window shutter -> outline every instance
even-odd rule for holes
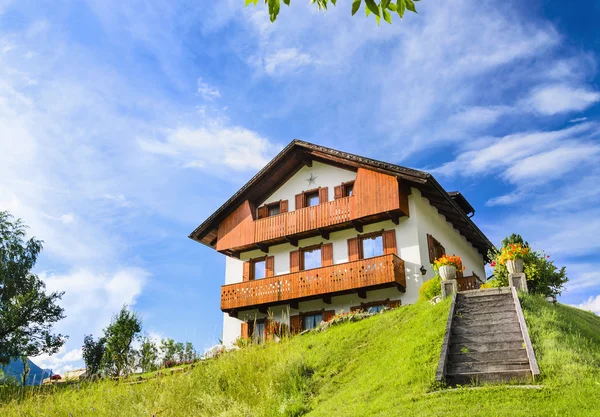
[[[427,235],[427,242],[428,246],[429,260],[431,264],[433,264],[436,258],[435,253],[435,242],[432,236],[428,234]]]
[[[242,322],[241,325],[241,338],[243,338],[245,339],[249,337],[249,331],[248,323],[246,322]]]
[[[274,276],[274,256],[270,256],[266,257],[265,267],[266,271],[266,277],[270,277]]]
[[[251,262],[249,261],[245,261],[243,265],[243,282],[250,281],[251,277],[250,276]]]
[[[334,199],[337,199],[342,198],[343,194],[342,193],[342,185],[339,185],[334,187]]]
[[[301,317],[300,315],[294,315],[296,316],[291,316],[289,317],[290,321],[290,330],[292,334],[296,334],[302,332]]]
[[[324,266],[328,266],[333,265],[333,250],[332,243],[327,243],[329,244],[323,244],[321,248],[321,252],[322,258],[321,265]]]
[[[445,248],[438,242],[438,243],[440,250],[440,258],[441,256],[446,254]]]
[[[264,205],[258,208],[258,218],[261,219],[267,217],[268,217],[268,207],[265,205]]]
[[[401,305],[401,301],[399,300],[394,300],[396,301],[391,301],[387,303],[387,307],[390,308],[396,308],[400,306]]]
[[[328,187],[323,187],[319,189],[319,203],[322,204],[328,202]]]
[[[300,269],[300,250],[290,251],[290,272],[298,272]]]
[[[280,203],[280,213],[283,213],[288,212],[288,200],[281,200]]]
[[[396,234],[394,229],[386,231],[383,232],[383,238],[384,254],[397,254],[396,238]]]
[[[330,321],[335,315],[335,310],[327,310],[329,311],[324,311],[322,314],[322,320],[326,322]]]
[[[359,260],[359,253],[358,238],[352,238],[347,240],[348,248],[348,257],[349,261],[355,261]]]
[[[296,210],[300,209],[304,207],[304,193],[300,193],[295,196],[295,208]]]

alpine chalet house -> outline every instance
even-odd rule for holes
[[[260,339],[264,338],[266,320],[271,316],[277,321],[288,323],[293,333],[309,329],[339,312],[360,309],[375,311],[416,302],[420,285],[435,275],[431,263],[444,253],[460,256],[466,269],[459,281],[460,289],[477,288],[484,275],[484,264],[487,252],[493,245],[471,220],[475,210],[459,192],[447,193],[431,174],[346,153],[305,142],[294,140],[221,207],[191,233],[190,238],[226,255],[225,285],[221,287],[221,309],[224,313],[223,343],[230,346],[239,336]]]

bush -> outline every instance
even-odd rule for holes
[[[492,279],[488,281],[480,286],[480,289],[497,288],[505,286],[503,283],[496,279]]]
[[[419,300],[429,301],[436,296],[441,295],[441,278],[438,274],[435,277],[423,283],[419,291]]]

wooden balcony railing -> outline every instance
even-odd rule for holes
[[[404,289],[406,285],[404,261],[395,255],[389,254],[376,257],[303,271],[267,278],[222,286],[221,297],[221,310],[228,311],[255,306],[274,304],[289,301],[339,293],[349,292],[370,287],[380,287],[397,285]]]
[[[464,277],[458,277],[457,279],[458,291],[462,291],[475,290],[480,288],[481,282],[477,276],[466,276]]]
[[[255,220],[255,242],[262,242],[286,236],[291,236],[295,234],[346,222],[351,220],[351,205],[353,196],[338,199],[322,204],[272,216],[261,219]]]

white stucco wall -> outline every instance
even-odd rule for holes
[[[328,187],[329,202],[334,199],[334,187],[344,182],[352,181],[356,179],[356,172],[335,167],[315,161],[312,167],[304,166],[285,183],[262,203],[259,205],[267,204],[281,200],[288,200],[289,211],[295,210],[295,196],[304,191],[320,187]],[[317,179],[309,185],[307,180],[311,174]]]
[[[412,304],[417,301],[419,288],[425,280],[432,278],[435,274],[429,262],[426,235],[431,234],[445,247],[448,254],[460,255],[466,268],[466,275],[470,275],[472,271],[484,278],[483,258],[470,243],[455,230],[426,199],[422,198],[418,190],[412,189],[408,199],[410,216],[401,218],[398,226],[389,220],[364,226],[364,233],[394,229],[396,233],[398,256],[404,260],[407,286],[405,294],[394,288],[384,289],[367,292],[367,299],[360,299],[357,294],[351,294],[332,297],[332,304],[324,304],[322,300],[313,300],[299,303],[299,310],[290,310],[288,304],[271,308],[276,320],[286,322],[289,315],[318,310],[349,311],[351,307],[367,302],[389,299],[400,300],[402,305]],[[325,240],[320,236],[299,240],[299,247],[304,247],[320,243],[332,243],[334,264],[348,262],[347,239],[354,237],[359,233],[354,229],[347,229],[330,234],[330,240]],[[239,312],[239,319],[224,316],[223,342],[230,346],[240,335],[242,320],[262,319],[265,315],[255,310]],[[227,258],[225,283],[242,282],[243,261],[266,255],[261,250],[254,250],[240,254],[240,259]],[[298,249],[287,243],[269,247],[269,255],[274,257],[275,276],[289,273],[289,252]],[[292,196],[276,195],[270,201],[288,198],[293,199],[294,195],[303,189],[289,187],[288,191]],[[326,181],[322,183],[330,187],[353,179],[336,177],[335,181]],[[424,277],[419,270],[422,265],[428,270]],[[305,180],[301,174],[300,179]]]

